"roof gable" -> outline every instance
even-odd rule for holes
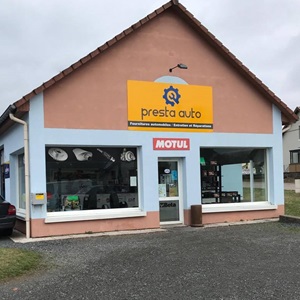
[[[283,125],[294,122],[298,119],[298,116],[283,102],[247,68],[212,34],[181,4],[177,0],[172,0],[134,24],[81,59],[52,78],[18,100],[6,110],[0,118],[0,124],[7,120],[9,112],[15,112],[18,117],[29,111],[29,100],[35,96],[70,74],[83,65],[102,54],[109,48],[113,46],[120,41],[125,38],[145,24],[158,16],[168,10],[172,10],[187,23],[209,44],[226,60],[237,70],[239,74],[245,78],[250,83],[265,97],[272,103],[278,107],[282,114]]]

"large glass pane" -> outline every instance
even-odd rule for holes
[[[163,162],[159,162],[158,166],[159,180],[159,197],[176,197],[179,195],[178,186],[178,175],[177,162],[175,161],[161,161]]]
[[[265,152],[263,151],[258,151],[256,155],[253,160],[253,197],[250,201],[266,201],[267,197],[266,180],[266,171],[265,156]]]
[[[178,165],[177,161],[159,161],[158,164],[158,176],[159,176],[158,180],[159,184],[158,189],[159,187],[160,209],[160,221],[162,222],[179,221],[179,204],[178,173]]]
[[[268,200],[267,192],[266,153],[266,149],[248,148],[201,148],[200,153],[201,174],[202,204],[211,203],[226,203],[239,202],[264,201]]]
[[[67,211],[120,208],[135,207],[139,206],[138,198],[137,161],[137,152],[136,148],[129,148],[83,147],[79,146],[77,147],[46,147],[46,153],[47,205],[47,211]]]
[[[292,161],[290,162],[295,163],[297,163],[297,160],[298,156],[296,152],[292,152]]]

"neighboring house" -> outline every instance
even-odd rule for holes
[[[288,173],[296,172],[300,172],[300,120],[298,119],[295,123],[284,126],[282,130],[283,146],[283,168],[284,172],[290,172]],[[300,107],[296,107],[294,112],[299,118],[300,114]]]
[[[284,200],[282,170],[282,125],[287,125],[297,121],[297,116],[177,1],[173,0],[158,9],[8,107],[0,118],[0,137],[2,170],[1,191],[9,201],[17,206],[18,220],[17,228],[26,232],[27,237],[35,237],[106,231],[155,228],[168,224],[182,224],[189,225],[194,222],[191,212],[202,204],[203,224],[279,217],[284,211]]]

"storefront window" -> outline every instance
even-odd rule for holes
[[[19,208],[22,209],[26,209],[25,190],[25,171],[24,158],[24,154],[20,154],[19,156],[18,154],[18,190]]]
[[[200,153],[201,175],[202,204],[219,203],[245,202],[264,201],[268,201],[267,188],[267,179],[266,150],[254,148],[201,148]]]
[[[139,207],[138,197],[137,164],[137,148],[80,147],[64,147],[56,146],[54,147],[46,147],[46,168],[47,190],[47,212],[60,211],[70,211],[120,208]]]

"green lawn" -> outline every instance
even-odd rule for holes
[[[295,193],[295,191],[291,190],[286,190],[284,191],[285,199],[285,214],[287,215],[296,216],[300,217],[300,195],[299,193]]]
[[[0,248],[0,282],[4,280],[12,278],[17,276],[22,275],[30,271],[37,269],[40,264],[42,259],[41,255],[35,252],[31,251],[13,248]]]
[[[300,193],[295,193],[295,191],[291,190],[286,190],[284,191],[285,203],[285,214],[288,215],[295,216],[299,216],[300,218]],[[255,201],[264,201],[265,197],[264,191],[263,189],[255,188],[254,191],[254,197]],[[250,201],[250,190],[249,188],[245,188],[243,189],[244,197],[244,201]]]
[[[266,198],[265,189],[258,188],[254,188],[254,201],[265,201]],[[243,188],[243,200],[246,202],[250,202],[251,197],[250,194],[250,188]]]
[[[30,271],[37,269],[41,264],[42,259],[41,255],[35,252],[26,250],[12,248],[0,248],[0,281],[22,275]],[[292,190],[284,190],[285,202],[285,214],[293,216],[300,216],[300,194],[296,193]],[[255,189],[255,198],[259,199],[263,196],[263,191],[259,191],[259,189]],[[244,189],[244,196],[248,197],[250,196],[249,189]]]

